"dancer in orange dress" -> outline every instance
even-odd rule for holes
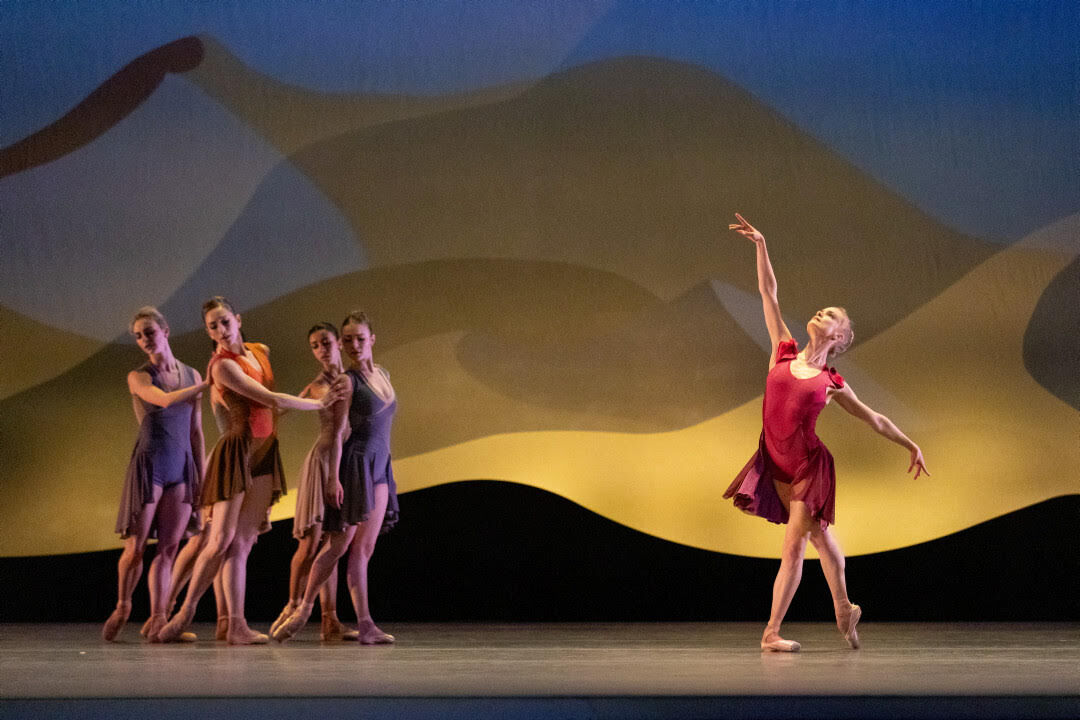
[[[192,622],[198,603],[220,568],[228,610],[227,642],[242,645],[267,643],[268,636],[249,629],[244,614],[247,559],[259,533],[269,530],[268,509],[285,491],[285,481],[278,449],[274,410],[283,408],[316,411],[332,404],[340,395],[330,391],[322,400],[307,399],[273,391],[274,381],[266,345],[242,342],[240,317],[225,298],[214,297],[202,306],[206,329],[217,348],[207,371],[213,385],[211,404],[223,430],[208,460],[200,504],[213,507],[209,535],[198,556],[185,600],[179,611],[158,634],[161,641],[176,641]]]
[[[759,448],[725,493],[741,510],[787,526],[781,554],[781,566],[774,583],[771,613],[760,644],[763,651],[798,652],[800,643],[780,637],[780,627],[800,581],[807,539],[816,547],[832,595],[837,626],[852,649],[860,647],[857,626],[862,610],[848,599],[844,555],[828,527],[834,523],[835,475],[832,456],[814,432],[817,416],[833,400],[850,414],[868,423],[876,432],[909,450],[910,456],[909,472],[915,468],[915,478],[927,471],[921,450],[888,419],[862,403],[839,374],[826,364],[831,357],[847,350],[854,338],[851,320],[843,308],[829,307],[817,312],[806,325],[810,340],[801,352],[781,316],[775,278],[762,234],[736,213],[738,223],[728,226],[755,242],[759,288],[771,344],[770,362],[763,405],[763,428]]]

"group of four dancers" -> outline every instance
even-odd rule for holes
[[[269,530],[268,509],[286,490],[276,433],[277,413],[287,409],[319,412],[320,433],[303,466],[293,533],[302,541],[292,564],[289,602],[273,629],[273,637],[283,641],[302,628],[322,590],[323,638],[352,638],[367,644],[394,642],[373,623],[368,606],[367,567],[377,536],[397,522],[398,506],[390,459],[390,431],[397,400],[387,372],[371,359],[375,337],[366,314],[349,313],[340,332],[327,322],[311,328],[308,340],[322,370],[299,396],[276,392],[266,345],[243,342],[240,317],[225,298],[215,297],[203,305],[203,321],[215,347],[204,381],[196,371],[175,359],[169,345],[167,320],[153,307],[139,310],[130,328],[149,361],[129,374],[128,381],[140,430],[125,480],[117,529],[126,542],[119,564],[118,605],[102,629],[105,640],[115,640],[130,613],[132,593],[142,570],[142,556],[148,537],[157,534],[159,548],[150,570],[151,615],[142,632],[151,641],[164,642],[195,639],[187,630],[201,597],[213,583],[218,600],[218,638],[233,644],[262,644],[270,638],[249,628],[244,613],[247,557],[259,534]],[[336,567],[347,554],[347,583],[358,618],[358,630],[348,632],[335,617]],[[221,434],[204,465],[200,395],[207,389]],[[167,616],[186,578],[191,577],[183,605],[170,620]],[[177,560],[177,547],[183,535],[197,533]],[[341,349],[350,357],[350,368],[343,368]],[[204,524],[199,508],[209,509]]]
[[[303,462],[293,533],[300,543],[291,563],[288,602],[269,634],[283,642],[304,627],[321,593],[323,639],[356,639],[365,644],[394,642],[371,621],[367,588],[367,567],[378,536],[397,521],[398,507],[388,439],[397,400],[387,372],[371,359],[375,336],[365,313],[350,313],[339,330],[329,323],[316,324],[307,337],[321,371],[299,396],[276,392],[267,347],[242,341],[240,317],[223,297],[214,297],[203,306],[203,321],[215,348],[205,379],[171,355],[166,320],[153,308],[142,308],[132,321],[131,331],[149,361],[127,376],[140,431],[125,480],[117,528],[126,543],[119,564],[119,601],[102,634],[113,641],[127,621],[147,539],[156,533],[159,548],[150,569],[151,616],[142,629],[148,640],[162,642],[195,639],[187,630],[202,594],[213,584],[218,603],[217,638],[233,644],[261,644],[270,638],[249,628],[243,615],[247,557],[259,533],[269,530],[268,509],[286,490],[275,432],[278,412],[288,409],[319,412],[321,434]],[[821,310],[807,323],[808,344],[801,352],[780,315],[776,283],[763,235],[740,216],[728,227],[754,241],[760,294],[771,344],[759,448],[725,493],[740,509],[787,526],[762,651],[795,652],[800,644],[780,637],[780,627],[801,578],[806,541],[815,545],[833,598],[837,626],[851,648],[857,648],[861,609],[847,598],[844,556],[828,527],[834,522],[835,476],[832,457],[815,433],[817,414],[832,401],[911,453],[908,471],[927,472],[921,450],[887,418],[864,405],[827,361],[849,348],[855,334],[846,311],[835,306]],[[347,630],[336,617],[337,564],[347,554],[347,584],[359,622],[357,631]],[[207,389],[221,434],[204,466],[200,395]],[[166,618],[188,576],[190,580],[184,603],[171,619]],[[183,535],[197,535],[176,556]],[[342,348],[351,360],[348,370],[341,363]]]

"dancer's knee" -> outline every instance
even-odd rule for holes
[[[167,562],[171,568],[179,549],[179,542],[171,543],[163,543],[159,541],[157,550],[158,556],[162,562]]]
[[[365,565],[372,556],[375,549],[377,537],[364,537],[357,541],[355,551]]]
[[[792,533],[787,536],[781,551],[781,558],[782,562],[796,563],[800,562],[804,559],[807,537],[805,534],[796,534]]]

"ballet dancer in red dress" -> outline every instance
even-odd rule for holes
[[[763,428],[758,450],[723,495],[744,511],[787,526],[782,549],[780,569],[775,580],[770,617],[761,640],[762,651],[798,652],[800,643],[782,638],[779,629],[800,581],[807,539],[816,547],[832,595],[838,628],[851,648],[859,648],[857,628],[862,608],[850,602],[847,594],[844,555],[828,527],[834,523],[835,475],[832,456],[814,432],[820,410],[833,400],[846,411],[869,424],[876,432],[906,448],[910,454],[909,472],[914,469],[916,478],[927,471],[921,450],[886,417],[863,404],[840,375],[827,364],[831,357],[847,350],[854,337],[851,320],[844,308],[830,307],[818,311],[807,324],[808,344],[800,351],[782,318],[777,298],[777,286],[763,235],[736,213],[738,223],[728,226],[753,241],[756,247],[758,283],[771,344],[770,362],[763,404]]]

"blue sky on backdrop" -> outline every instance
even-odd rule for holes
[[[8,145],[55,120],[131,59],[178,37],[199,33],[211,34],[252,67],[285,82],[330,92],[442,93],[534,78],[581,63],[626,55],[650,55],[701,64],[736,82],[925,211],[955,228],[1006,242],[1080,209],[1080,3],[1070,0],[1023,1],[801,0],[730,2],[575,0],[541,2],[525,0],[291,1],[146,2],[138,0],[54,1],[6,0],[0,3],[0,146]]]

